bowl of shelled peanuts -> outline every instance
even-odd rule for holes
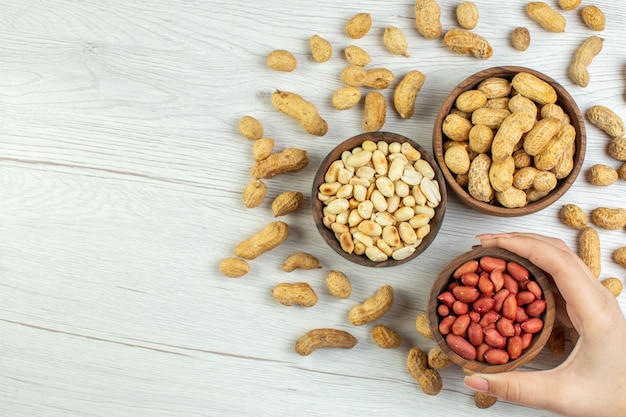
[[[428,307],[429,322],[433,336],[438,345],[454,363],[471,372],[493,373],[509,371],[532,361],[547,343],[555,322],[555,301],[549,280],[544,272],[526,259],[500,248],[486,248],[478,247],[457,257],[444,267],[432,286]]]
[[[389,132],[376,131],[361,134],[346,140],[334,148],[321,163],[313,180],[311,199],[313,219],[324,241],[339,255],[357,264],[372,267],[388,267],[402,264],[415,258],[432,243],[442,224],[447,202],[446,186],[442,173],[435,161],[420,145],[406,137]]]
[[[555,80],[537,71],[525,67],[504,66],[486,69],[468,77],[452,90],[442,105],[435,120],[432,137],[433,152],[449,188],[465,205],[483,213],[504,217],[526,215],[542,209],[554,203],[571,187],[581,170],[586,148],[586,134],[583,116],[571,95]]]

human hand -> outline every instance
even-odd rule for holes
[[[504,400],[550,411],[568,416],[626,416],[626,320],[614,296],[601,285],[578,256],[561,240],[535,234],[516,233],[481,235],[477,237],[483,247],[499,247],[515,253],[527,259],[552,276],[565,305],[568,318],[567,325],[571,325],[579,337],[572,351],[566,360],[554,369],[542,371],[514,371],[496,374],[475,374],[464,378],[466,386],[480,392],[485,392]]]

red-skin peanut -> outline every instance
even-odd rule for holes
[[[535,301],[536,297],[535,296],[532,292],[528,291],[520,291],[516,296],[516,298],[518,306],[523,306],[529,304],[534,301]]]
[[[530,282],[533,282],[529,280],[521,280],[523,281],[519,281],[518,284],[520,290],[527,290],[527,287]]]
[[[520,336],[522,339],[522,349],[525,349],[529,347],[533,339],[533,334],[529,333],[522,332]]]
[[[456,299],[452,293],[452,292],[447,291],[442,293],[437,297],[439,301],[440,301],[447,306],[451,308],[456,300]]]
[[[476,360],[483,362],[485,361],[484,355],[487,351],[491,349],[491,347],[485,343],[482,343],[481,345],[476,348],[477,356],[476,355]]]
[[[495,311],[501,311],[504,301],[508,296],[510,293],[508,289],[503,288],[494,295],[494,301],[495,301],[493,309]]]
[[[479,262],[475,260],[469,260],[460,266],[454,271],[453,276],[455,279],[459,279],[463,275],[466,273],[475,273],[479,265]]]
[[[469,342],[463,337],[452,334],[448,334],[446,337],[446,342],[451,349],[456,353],[463,358],[467,360],[475,360],[477,355],[476,348]]]
[[[485,295],[490,295],[494,293],[495,291],[495,286],[493,282],[489,279],[489,275],[486,273],[479,275],[478,286],[478,287],[481,293]]]
[[[508,339],[507,344],[507,352],[509,355],[510,359],[514,360],[520,357],[522,352],[522,340],[521,336],[513,336]]]
[[[474,287],[478,284],[479,279],[479,275],[475,273],[465,273],[467,274],[463,274],[463,275],[460,279],[463,285],[467,286]]]
[[[543,327],[543,321],[539,318],[530,318],[522,323],[521,322],[521,327],[524,332],[534,334],[540,331]]]
[[[506,350],[498,349],[493,349],[493,348],[484,353],[484,357],[486,362],[493,365],[501,365],[507,363],[509,360],[509,355]]]
[[[529,318],[524,308],[522,307],[517,307],[515,321],[519,323],[522,323],[528,320]]]
[[[494,285],[494,291],[498,291],[503,288],[504,284],[504,278],[501,270],[493,270],[489,275],[490,280],[491,280]]]
[[[451,315],[445,317],[440,321],[439,326],[439,332],[444,336],[450,333],[453,325],[456,319],[456,316]]]
[[[452,307],[453,312],[457,315],[467,314],[469,311],[469,305],[466,303],[458,300],[456,301],[455,301]]]
[[[529,271],[524,267],[518,263],[510,260],[507,264],[507,271],[515,280],[519,281],[528,280],[529,278]]]
[[[496,323],[496,328],[501,335],[505,337],[510,337],[515,335],[515,329],[513,321],[505,317],[501,317]]]
[[[472,345],[476,346],[480,346],[483,342],[484,338],[483,329],[478,323],[472,322],[468,325],[467,334],[468,339]]]
[[[450,292],[456,287],[461,285],[461,283],[460,282],[455,280],[449,284],[447,288]]]
[[[481,317],[482,316],[478,313],[474,311],[469,311],[468,314],[469,315],[472,322],[477,323],[480,321]]]
[[[506,271],[506,261],[503,259],[487,256],[482,256],[479,262],[482,269],[488,272],[490,272],[497,269],[501,271]]]
[[[537,317],[539,316],[545,311],[546,307],[546,301],[542,299],[538,299],[529,304],[525,307],[526,314],[530,317]]]
[[[472,303],[478,299],[480,295],[479,290],[473,287],[462,286],[458,286],[453,288],[452,292],[456,299],[468,303]]]
[[[521,334],[522,332],[520,323],[514,323],[515,335],[516,336],[522,335]]]
[[[453,334],[459,336],[466,336],[468,327],[471,321],[468,314],[464,314],[457,317],[457,318],[453,324],[451,329]]]
[[[490,323],[484,326],[483,327],[483,333],[486,330],[496,329],[496,323],[494,322],[495,323]]]
[[[485,327],[490,324],[494,324],[499,318],[500,316],[497,311],[491,310],[484,314],[479,323],[482,327]]]
[[[511,293],[506,298],[503,303],[502,310],[501,312],[503,316],[512,320],[515,320],[517,315],[517,303],[515,294]]]
[[[438,307],[438,314],[443,317],[448,316],[450,313],[450,309],[447,305],[443,304],[440,304]]]
[[[504,286],[504,288],[508,289],[511,294],[517,294],[519,291],[519,283],[508,274],[503,274]]]
[[[477,300],[472,304],[473,310],[479,313],[479,314],[483,314],[493,309],[494,303],[495,305],[495,301],[492,297],[488,296],[483,296]]]
[[[540,286],[537,282],[533,281],[529,281],[527,285],[526,290],[532,292],[538,300],[539,299],[541,298],[543,294],[542,290]]]
[[[506,347],[506,337],[500,334],[498,330],[494,328],[495,329],[483,329],[484,337],[484,342],[493,347],[498,348],[502,348]]]

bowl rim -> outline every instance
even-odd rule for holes
[[[433,283],[428,302],[428,313],[429,323],[434,340],[441,349],[454,363],[463,368],[474,372],[489,373],[495,373],[513,370],[532,361],[546,344],[551,334],[555,319],[555,297],[547,274],[527,259],[505,249],[499,248],[484,248],[480,246],[459,255],[448,263],[441,271]],[[437,311],[438,302],[437,297],[453,278],[452,273],[458,266],[471,259],[478,259],[484,256],[494,256],[517,262],[528,269],[530,273],[542,288],[543,296],[546,301],[546,310],[541,315],[544,325],[541,331],[536,335],[520,357],[501,365],[492,365],[475,360],[467,360],[458,355],[450,348],[438,329],[439,319]]]
[[[362,266],[380,268],[401,265],[414,259],[423,252],[431,245],[443,224],[447,203],[447,190],[445,180],[435,158],[422,146],[415,141],[403,135],[386,131],[375,131],[362,133],[351,137],[336,145],[324,158],[319,165],[313,179],[311,190],[311,208],[314,222],[319,233],[328,246],[345,259]],[[335,161],[340,159],[343,151],[353,149],[367,140],[371,140],[375,142],[384,141],[388,143],[397,142],[408,142],[416,149],[421,152],[422,158],[428,162],[435,172],[435,178],[438,182],[442,199],[440,203],[435,209],[435,216],[430,220],[431,230],[423,239],[421,243],[409,257],[401,260],[396,260],[392,258],[382,262],[376,262],[372,261],[364,255],[351,254],[344,251],[341,247],[338,240],[330,236],[331,231],[323,224],[322,215],[323,203],[317,198],[320,186],[324,181],[324,175],[330,165]]]
[[[519,66],[497,66],[481,70],[467,77],[456,86],[445,99],[437,115],[433,126],[432,141],[433,155],[437,161],[443,174],[448,186],[461,201],[465,205],[480,212],[501,217],[509,217],[520,216],[534,213],[551,205],[561,198],[574,183],[582,168],[586,151],[586,129],[583,115],[574,99],[562,85],[548,75],[530,68]],[[557,92],[558,98],[556,103],[565,109],[562,103],[567,103],[567,107],[571,107],[573,111],[567,113],[570,117],[570,122],[576,129],[576,139],[577,147],[574,157],[574,167],[567,177],[560,180],[556,188],[543,198],[519,208],[508,208],[480,201],[472,197],[456,180],[446,165],[444,159],[443,144],[444,140],[441,128],[444,119],[449,113],[456,99],[460,93],[478,85],[484,78],[495,77],[510,78],[518,72],[525,72],[530,73],[551,84]]]

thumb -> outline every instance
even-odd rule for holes
[[[558,396],[554,395],[555,380],[547,376],[547,371],[524,372],[520,371],[513,371],[494,374],[475,374],[465,377],[464,384],[475,391],[487,393],[503,400],[528,406],[538,408],[549,410],[554,410],[557,405],[555,400]]]

